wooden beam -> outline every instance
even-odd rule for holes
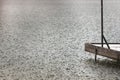
[[[95,54],[97,48],[97,55],[99,55],[113,59],[118,60],[118,57],[120,57],[120,51],[110,49],[99,46],[94,45],[96,44],[86,43],[85,46],[85,51]]]

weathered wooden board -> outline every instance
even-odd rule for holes
[[[105,56],[106,57],[117,60],[120,59],[120,49],[119,51],[120,47],[120,44],[110,44],[111,49],[109,49],[105,46],[106,47],[101,47],[100,44],[97,44],[93,43],[95,44],[90,43],[86,43],[85,46],[85,51],[92,53],[94,53],[95,55],[97,49],[97,55]]]

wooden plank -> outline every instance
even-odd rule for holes
[[[111,50],[120,51],[120,44],[109,44]],[[93,45],[101,47],[101,44],[95,44]],[[108,48],[106,44],[102,45],[105,47],[103,48]]]
[[[88,52],[96,54],[95,53],[96,48],[98,52],[97,54],[103,56],[113,59],[117,60],[118,58],[119,56],[120,58],[120,51],[109,49],[102,47],[94,45],[96,44],[86,43],[85,46],[85,51],[89,51]]]

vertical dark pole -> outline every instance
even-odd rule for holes
[[[103,22],[103,0],[101,0],[101,45],[103,48],[103,25],[104,27]]]
[[[97,62],[97,56],[98,52],[96,48],[95,50],[95,62]]]

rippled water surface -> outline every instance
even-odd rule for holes
[[[0,0],[0,80],[120,80],[120,70],[119,66],[117,66],[115,62],[109,59],[102,57],[98,57],[99,62],[94,64],[94,55],[86,53],[84,50],[84,43],[89,42],[100,42],[100,0]],[[110,42],[120,42],[120,13],[120,0],[104,0],[104,28],[106,39]]]

